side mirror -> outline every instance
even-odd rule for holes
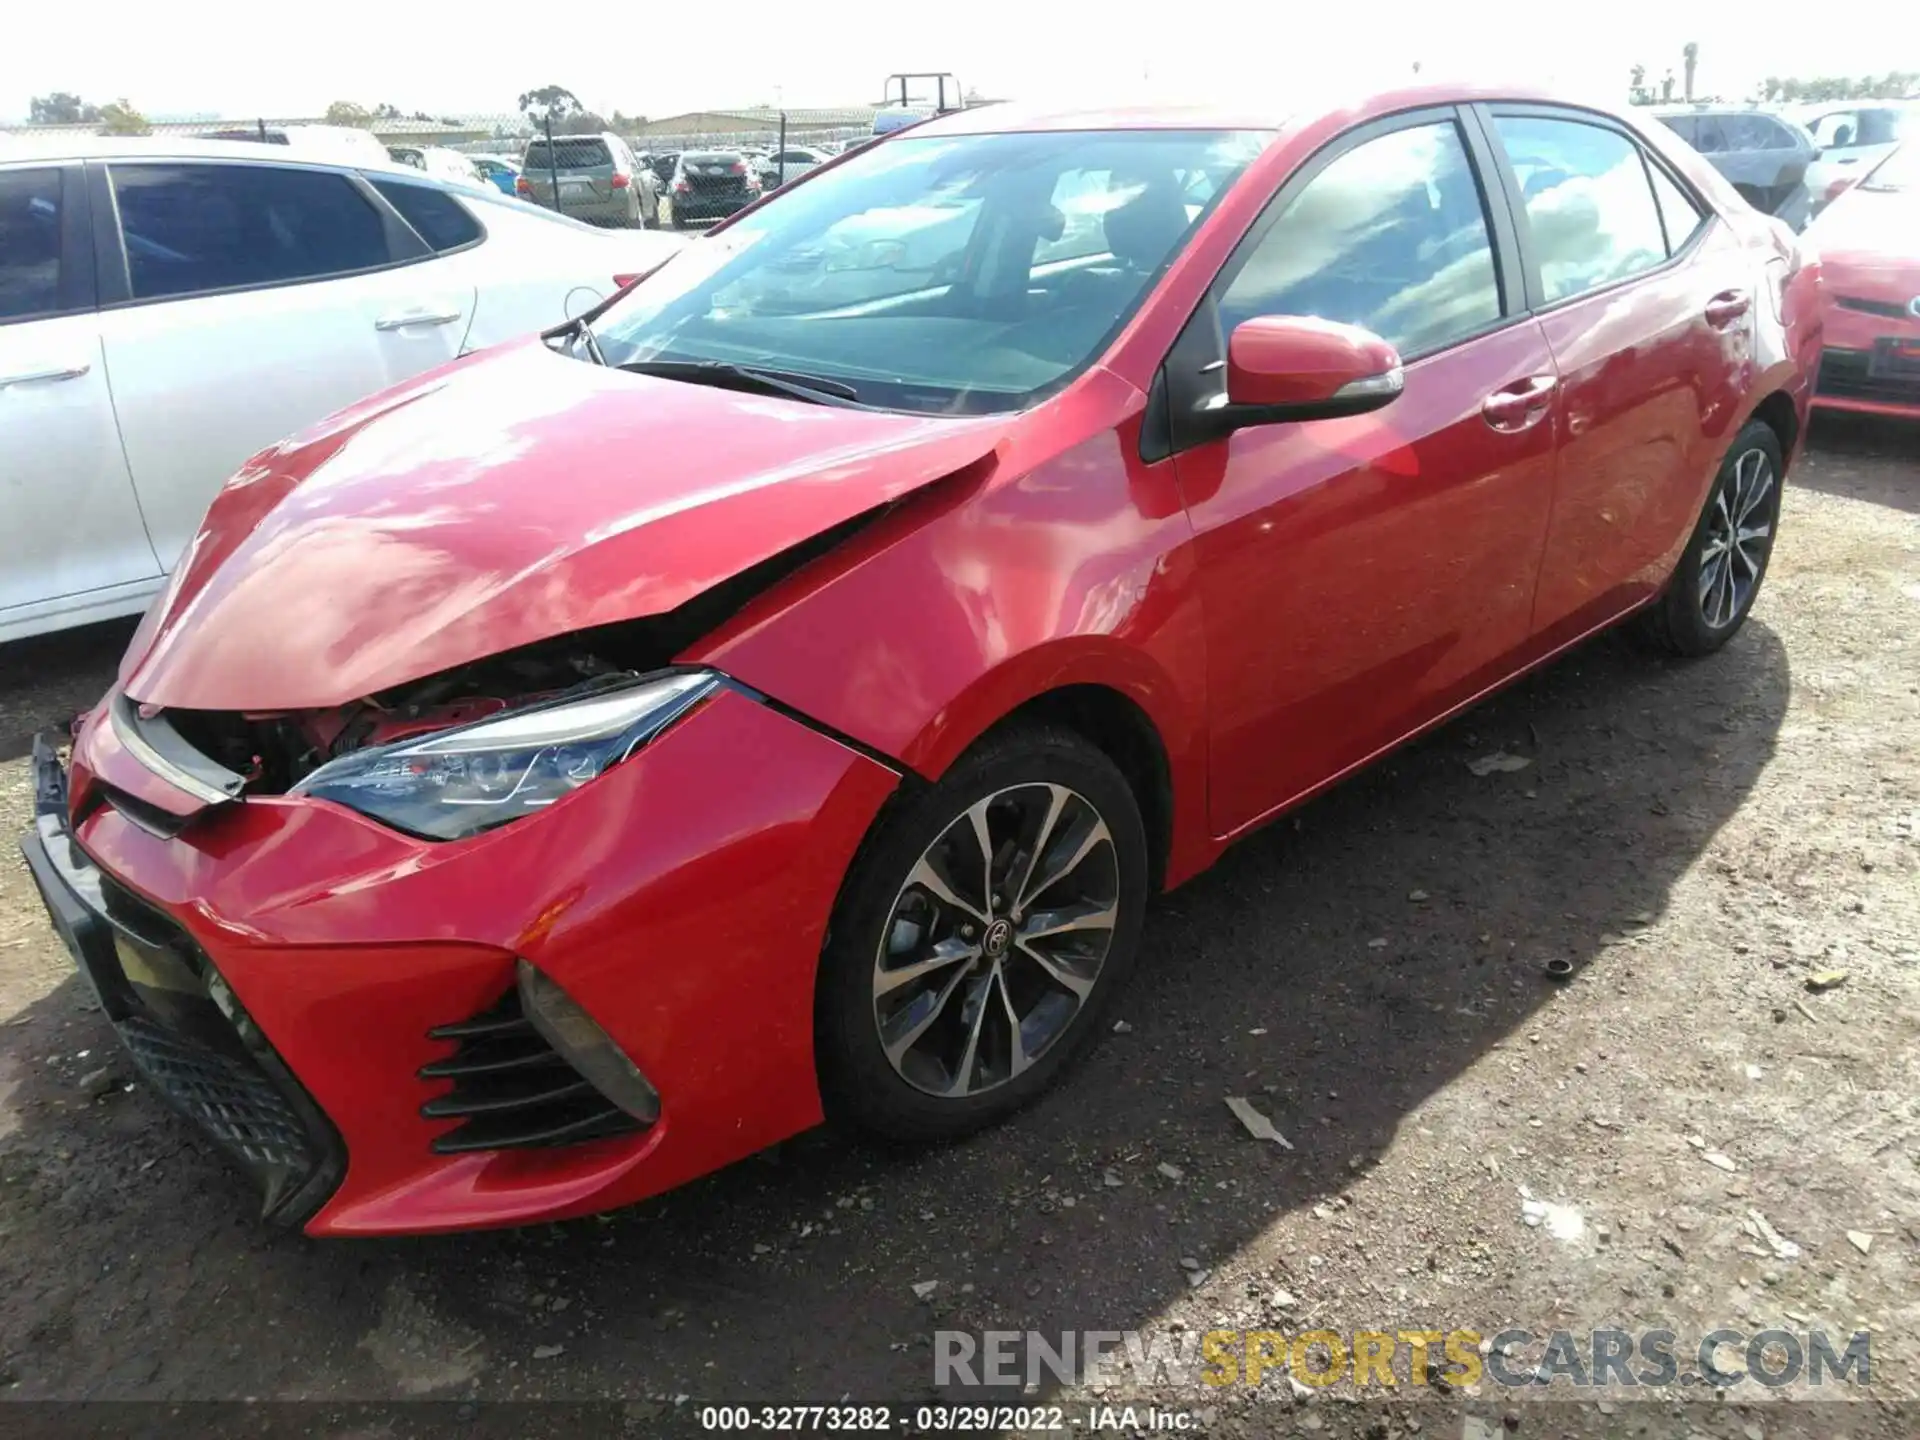
[[[1226,406],[1219,413],[1232,429],[1247,425],[1344,417],[1370,412],[1389,404],[1402,393],[1405,378],[1399,355],[1391,344],[1364,328],[1311,317],[1263,316],[1248,320],[1233,330],[1228,347]]]

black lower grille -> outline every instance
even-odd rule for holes
[[[431,1142],[434,1151],[445,1154],[497,1149],[550,1147],[632,1133],[642,1128],[641,1123],[613,1104],[551,1047],[523,1014],[518,989],[511,989],[495,1005],[468,1020],[430,1030],[433,1039],[457,1043],[453,1055],[420,1068],[422,1079],[453,1081],[452,1089],[424,1103],[420,1113],[430,1120],[460,1119],[462,1124]]]
[[[1830,349],[1823,350],[1816,393],[1841,398],[1920,406],[1920,365],[1912,362],[1896,367],[1883,364],[1876,373],[1873,351]]]
[[[139,1067],[172,1103],[200,1125],[245,1166],[278,1168],[304,1175],[315,1162],[300,1116],[257,1069],[141,1018],[129,1016],[118,1029]]]
[[[262,1187],[264,1214],[287,1224],[303,1221],[336,1185],[342,1167],[338,1137],[184,928],[170,916],[100,871],[100,893],[115,936],[113,973],[96,974],[105,1008],[136,1065],[168,1104],[196,1124]]]

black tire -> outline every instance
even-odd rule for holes
[[[954,764],[940,782],[892,807],[868,835],[841,889],[819,968],[815,1009],[817,1066],[829,1119],[883,1139],[926,1142],[955,1138],[1001,1119],[1041,1094],[1100,1029],[1135,959],[1149,886],[1147,846],[1138,804],[1125,778],[1108,757],[1072,731],[1048,725],[1022,725],[988,737]],[[1061,894],[1080,882],[1099,887],[1100,897],[1081,908],[1110,908],[1113,918],[1103,959],[1070,959],[1075,981],[1090,986],[1076,1004],[1055,970],[1032,959],[1032,949],[1017,942],[989,959],[984,938],[971,960],[935,973],[954,977],[931,1008],[940,1017],[908,1051],[905,1064],[922,1078],[917,1084],[889,1058],[881,1033],[883,1006],[896,1034],[915,1031],[905,1011],[923,1014],[940,981],[879,995],[883,961],[896,957],[902,927],[931,944],[939,919],[917,930],[903,917],[914,907],[959,918],[912,885],[915,868],[968,822],[970,808],[992,799],[980,812],[1003,817],[1009,839],[995,847],[1000,879],[987,878],[1006,905],[994,915],[1021,916],[1011,881],[1025,875],[1029,885],[1046,873],[1027,857],[1036,847],[1051,871],[1071,849],[1088,857],[1027,896],[1067,906]],[[950,1068],[965,1083],[981,1079],[971,1093],[933,1094],[923,1084],[933,1062],[919,1052],[940,1049],[950,1027],[959,1058]],[[988,1053],[1031,1028],[1043,1043],[1023,1070],[1010,1059],[996,1079]],[[1021,849],[1011,836],[1047,834],[1048,785],[1068,792],[1048,842]],[[1111,843],[1111,870],[1101,841],[1087,815],[1104,824]],[[1027,925],[1045,925],[1041,907],[1029,905]],[[983,1017],[971,1026],[977,1046],[965,1044],[969,1014]],[[958,930],[950,930],[939,945],[959,945]],[[1082,932],[1068,946],[1096,945]]]
[[[1635,632],[1650,647],[1676,656],[1699,657],[1718,651],[1739,631],[1759,594],[1778,529],[1785,465],[1778,436],[1768,424],[1753,419],[1737,434],[1716,475],[1701,514],[1665,591],[1635,617]],[[1721,548],[1733,517],[1743,503],[1757,465],[1762,466],[1767,488],[1731,529],[1741,535],[1764,526],[1764,535],[1743,540],[1731,555]],[[1714,565],[1720,555],[1726,556],[1724,566]]]
[[[641,206],[641,228],[648,230],[659,229],[658,204],[657,200],[647,200]]]

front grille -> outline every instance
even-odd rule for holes
[[[438,1027],[428,1033],[435,1040],[456,1042],[454,1054],[420,1068],[422,1079],[453,1081],[452,1089],[426,1102],[419,1113],[432,1120],[459,1119],[463,1123],[432,1141],[432,1150],[444,1154],[500,1149],[550,1147],[632,1133],[642,1128],[641,1123],[611,1103],[539,1034],[523,1012],[517,987],[486,1010],[465,1021]]]
[[[1914,318],[1905,305],[1859,297],[1840,296],[1836,302],[1839,307],[1867,314],[1896,319],[1907,319]]]
[[[1816,393],[1842,398],[1906,405],[1920,405],[1920,369],[1897,374],[1872,373],[1872,352],[1829,348],[1823,351]]]

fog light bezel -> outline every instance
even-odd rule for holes
[[[638,1066],[577,1001],[558,982],[523,957],[516,960],[516,983],[523,1013],[540,1037],[609,1102],[645,1126],[657,1123],[661,1109],[659,1093]]]

